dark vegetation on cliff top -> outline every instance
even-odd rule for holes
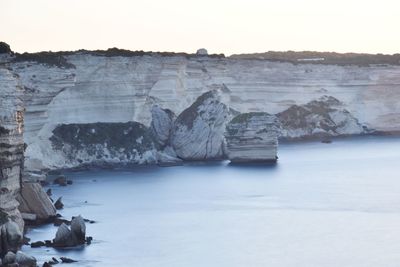
[[[275,61],[289,62],[297,64],[300,63],[325,64],[338,65],[352,65],[367,66],[371,64],[381,64],[400,65],[400,54],[387,55],[383,54],[348,53],[325,52],[305,51],[298,52],[292,51],[279,52],[273,51],[262,53],[240,54],[230,56],[231,58],[240,59],[255,59]]]
[[[371,64],[379,64],[400,65],[400,54],[398,53],[392,55],[384,54],[348,53],[305,51],[295,52],[297,51],[269,51],[262,53],[234,54],[227,58],[236,59],[250,59],[265,60],[283,62],[289,62],[295,64],[303,63],[314,64],[341,65],[352,65],[367,66]],[[188,59],[200,57],[217,58],[225,58],[225,54],[220,54],[198,55],[194,53],[157,52],[145,51],[140,50],[134,51],[113,47],[106,50],[85,50],[69,51],[26,53],[20,54],[15,52],[15,61],[33,61],[51,66],[66,68],[74,68],[75,66],[67,61],[64,56],[79,54],[86,54],[96,56],[113,57],[120,56],[125,57],[146,56],[158,56],[167,57],[180,56]],[[0,53],[13,53],[8,44],[0,41]]]

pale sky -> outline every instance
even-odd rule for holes
[[[14,51],[21,52],[49,51],[87,49],[104,49],[115,47],[133,50],[158,51],[193,52],[202,47],[208,49],[209,53],[224,53],[228,55],[235,53],[265,52],[271,50],[283,51],[292,50],[381,53],[400,53],[400,0],[197,0],[31,0],[0,0],[0,41],[8,42]]]

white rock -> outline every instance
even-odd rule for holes
[[[172,146],[179,158],[187,160],[194,160],[217,159],[223,157],[223,135],[228,116],[228,109],[226,105],[220,102],[220,91],[214,90],[203,94],[188,108],[181,113],[176,120],[171,141]]]

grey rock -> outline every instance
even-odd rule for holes
[[[10,220],[8,222],[1,226],[0,230],[1,234],[1,239],[2,247],[3,251],[7,251],[9,250],[16,251],[22,242],[22,233],[17,223],[14,222]]]
[[[277,158],[277,154],[278,138],[280,130],[280,125],[276,116],[263,112],[255,112],[251,113],[244,113],[236,116],[227,125],[225,134],[226,142],[226,153],[228,158],[234,163],[245,162],[275,162]]]
[[[49,197],[43,189],[40,183],[32,182],[26,182],[22,184],[21,194],[17,198],[20,204],[19,208],[20,212],[25,213],[36,214],[38,220],[46,220],[56,215],[56,209],[52,203]]]
[[[33,222],[37,220],[37,215],[32,213],[25,213],[21,212],[21,215],[24,221],[28,221]]]
[[[69,247],[74,246],[76,245],[76,241],[75,241],[71,231],[65,223],[62,223],[60,227],[58,229],[56,233],[56,235],[53,241],[53,243],[55,247]]]
[[[73,218],[71,222],[71,229],[72,233],[74,236],[74,240],[75,240],[79,243],[84,243],[86,238],[86,227],[84,219],[79,215],[79,216]]]
[[[176,118],[176,116],[171,110],[167,109],[163,109],[156,105],[157,106],[153,106],[151,111],[152,117],[151,126],[151,130],[156,140],[161,146],[165,146],[169,141],[173,128],[174,122]]]
[[[172,138],[172,146],[179,158],[186,160],[194,160],[217,159],[223,157],[223,145],[225,126],[229,111],[227,106],[221,102],[221,92],[217,90],[212,90],[202,95],[188,108],[183,111],[178,117],[175,122],[174,130]]]
[[[304,105],[294,105],[284,111],[277,114],[278,117],[282,125],[282,131],[281,135],[282,139],[293,139],[318,138],[330,136],[353,135],[369,133],[370,131],[367,127],[362,125],[350,112],[343,107],[343,103],[334,97],[325,95]]]
[[[36,260],[34,257],[27,255],[24,253],[20,251],[19,250],[16,254],[16,262],[20,265],[18,266],[25,267],[36,267]]]
[[[58,210],[63,209],[64,205],[62,201],[62,197],[59,197],[56,201],[54,205],[54,207]]]
[[[5,256],[3,258],[3,264],[5,265],[14,263],[16,259],[16,257],[15,253],[14,253],[10,251],[8,252],[7,252]]]

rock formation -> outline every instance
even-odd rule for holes
[[[281,135],[282,139],[290,139],[311,138],[329,136],[352,135],[364,134],[369,132],[366,126],[363,126],[350,112],[343,108],[343,104],[337,99],[331,96],[323,96],[304,105],[293,105],[288,109],[277,114],[278,117],[282,125],[282,130]]]
[[[173,130],[174,122],[176,118],[176,116],[171,110],[167,109],[163,109],[156,105],[152,108],[151,112],[152,114],[151,129],[156,139],[157,143],[158,143],[163,147],[168,144]]]
[[[35,214],[37,221],[45,221],[56,216],[56,210],[54,206],[48,196],[39,183],[35,182],[26,182],[22,184],[21,194],[16,198],[20,204],[19,209],[20,212],[30,214]]]
[[[22,176],[23,162],[24,158],[23,125],[23,113],[24,109],[22,100],[23,90],[18,80],[18,76],[6,67],[4,66],[9,59],[9,53],[0,54],[0,230],[0,255],[2,255],[10,249],[15,251],[21,242],[23,226],[23,221],[20,213],[18,210],[18,203],[15,198],[19,193]],[[1,52],[5,52],[3,48]]]
[[[263,112],[253,112],[251,113],[244,113],[236,116],[227,124],[225,133],[226,141],[226,151],[228,159],[235,163],[248,162],[275,162],[277,158],[278,137],[280,132],[279,122],[276,116]]]
[[[53,246],[56,247],[70,247],[80,245],[85,243],[86,239],[86,228],[84,220],[81,216],[77,216],[72,219],[71,224],[71,229],[64,223],[61,224],[56,233],[56,235],[53,241]]]
[[[223,134],[227,120],[229,110],[226,105],[222,103],[220,93],[216,90],[212,90],[202,95],[188,108],[183,111],[178,117],[175,122],[171,143],[178,157],[187,160],[196,160],[215,159],[222,158],[223,154]]]

